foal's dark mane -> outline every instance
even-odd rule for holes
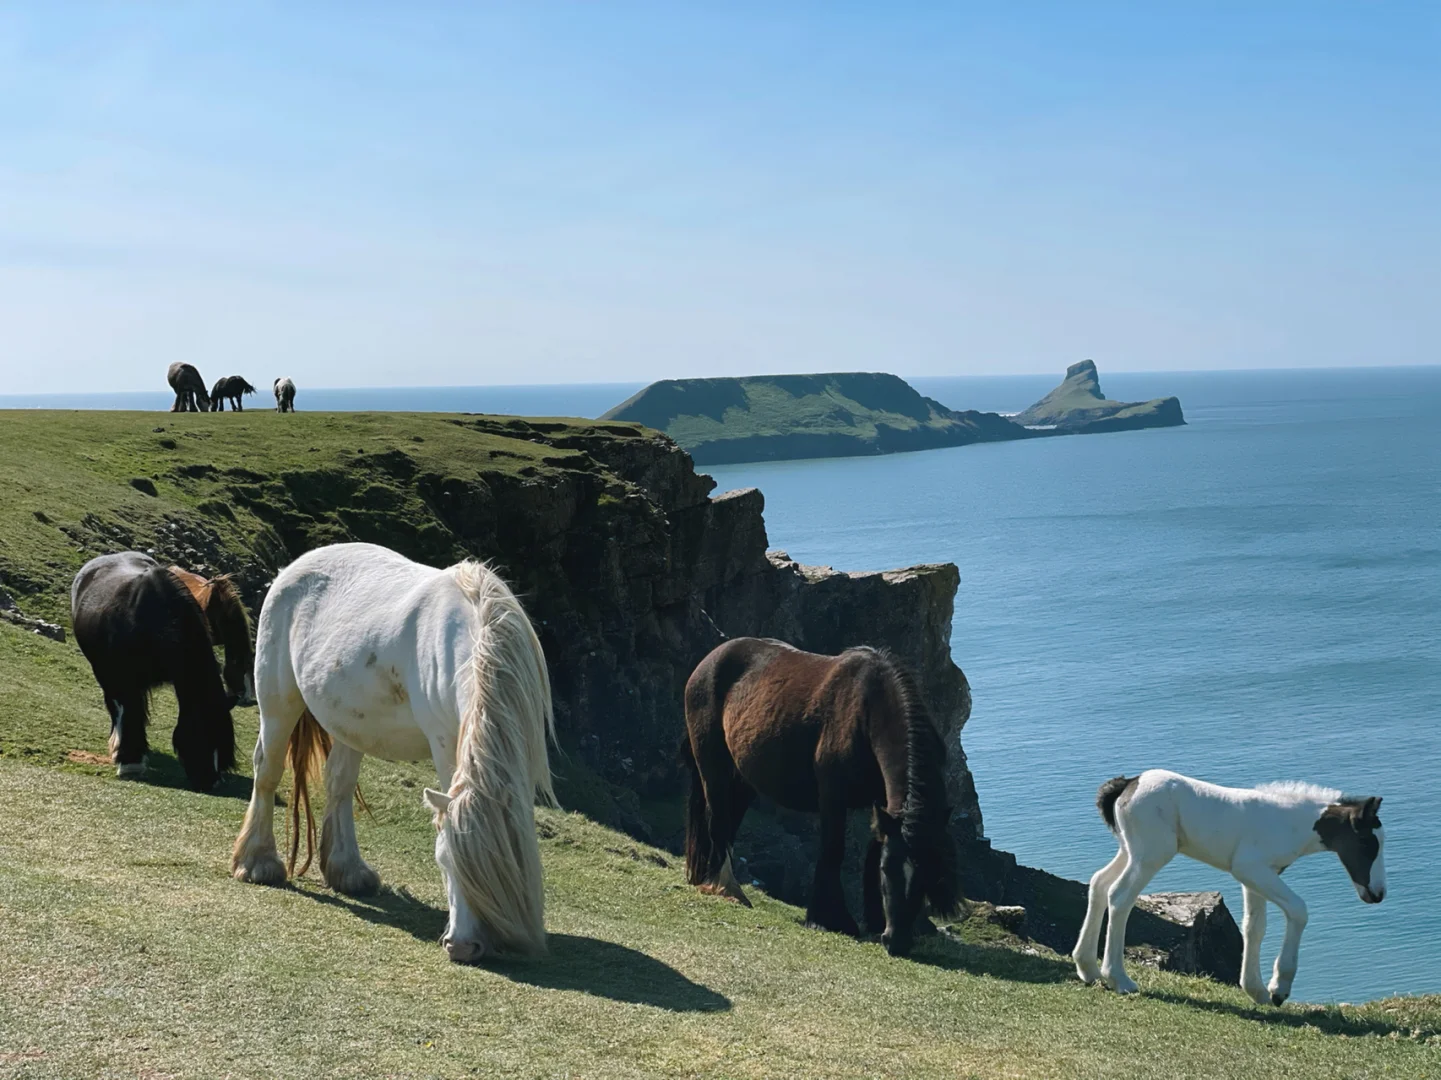
[[[866,649],[889,675],[901,701],[907,727],[907,788],[900,829],[927,897],[938,913],[953,913],[960,899],[955,844],[950,831],[950,811],[943,768],[946,754],[945,743],[928,710],[911,668],[886,649]]]

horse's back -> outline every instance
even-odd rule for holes
[[[425,745],[417,728],[430,718],[448,728],[458,722],[455,690],[472,647],[471,612],[451,572],[420,565],[384,548],[366,544],[342,544],[314,550],[294,562],[278,576],[262,610],[257,640],[257,691],[284,695],[294,687],[313,715],[333,736],[367,753],[393,758],[423,756]]]

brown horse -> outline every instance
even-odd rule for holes
[[[225,646],[224,682],[231,693],[237,696],[240,705],[252,705],[255,701],[253,682],[254,656],[249,618],[237,590],[227,574],[208,579],[177,566],[168,569],[186,588],[199,605],[204,614],[213,644]]]
[[[810,926],[856,935],[860,931],[846,907],[840,880],[848,809],[873,808],[873,834],[865,862],[863,889],[866,929],[878,933],[892,956],[909,952],[915,920],[925,899],[941,914],[954,910],[958,901],[955,846],[950,834],[944,775],[945,747],[909,670],[888,652],[862,647],[832,657],[804,652],[779,641],[740,637],[718,647],[701,662],[688,681],[684,698],[688,736],[681,749],[693,775],[687,823],[687,876],[690,883],[750,906],[731,869],[731,847],[752,797],[758,793],[789,809],[820,814],[821,844],[806,922]]]

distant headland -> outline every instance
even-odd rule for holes
[[[1066,379],[1056,389],[1016,417],[972,410],[955,410],[923,395],[897,376],[884,373],[841,373],[660,380],[605,413],[600,419],[636,422],[664,432],[690,453],[698,465],[824,457],[874,455],[1066,434],[1079,434],[1185,424],[1178,399],[1170,397],[1139,404],[1108,401],[1101,393],[1094,363],[1088,359],[1067,369]]]

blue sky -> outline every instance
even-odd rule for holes
[[[25,4],[0,8],[0,393],[155,388],[171,360],[191,360],[210,378],[239,371],[261,386],[283,372],[308,385],[426,385],[641,380],[667,376],[862,369],[921,375],[1048,372],[1091,356],[1103,371],[1437,363],[1441,322],[1441,5],[1310,0],[1294,3],[723,4]]]

